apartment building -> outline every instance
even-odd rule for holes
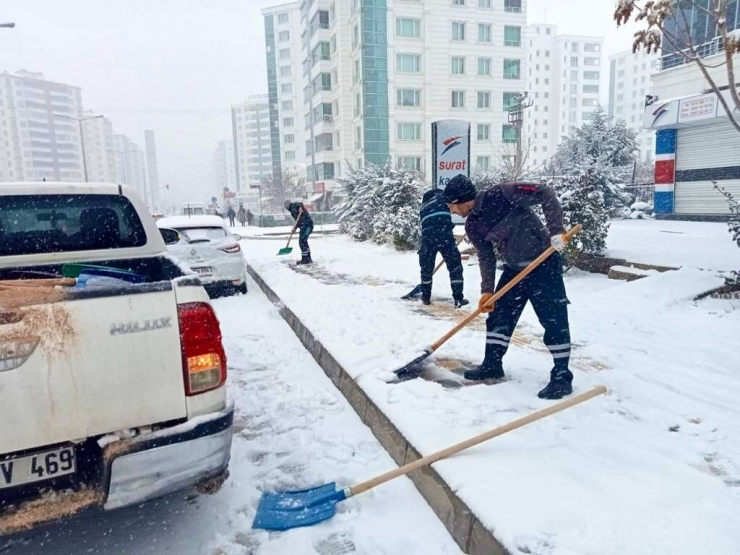
[[[139,195],[149,205],[149,191],[147,186],[146,163],[144,152],[127,136],[122,134],[113,134],[112,138],[113,142],[113,152],[115,161],[116,173],[116,182],[128,185],[135,189]]]
[[[276,171],[280,171],[280,165],[273,165],[270,108],[267,94],[249,96],[248,101],[231,107],[233,141],[235,153],[235,167],[237,200],[244,202],[248,198],[257,196],[259,184],[264,176],[269,175]]]
[[[153,210],[160,211],[164,210],[164,199],[163,190],[159,182],[155,134],[153,130],[145,130],[145,142],[146,156],[147,176],[151,206]]]
[[[471,121],[472,163],[484,169],[494,166],[497,157],[506,155],[516,141],[516,131],[508,122],[507,108],[514,96],[526,89],[527,61],[525,40],[526,2],[519,0],[424,0],[303,0],[298,7],[300,76],[293,76],[293,88],[300,87],[305,145],[304,159],[308,183],[318,182],[314,192],[333,189],[349,165],[383,164],[390,159],[396,165],[422,170],[431,179],[431,122],[449,118]],[[294,3],[274,8],[264,19],[282,17],[282,25],[292,25]],[[275,50],[268,35],[268,81],[270,77],[270,49]],[[282,120],[282,102],[273,104]],[[287,151],[281,135],[278,150]],[[282,71],[278,62],[276,75]]]
[[[658,69],[659,61],[658,53],[649,54],[643,50],[633,53],[631,49],[614,55],[609,58],[610,65],[609,74],[609,116],[615,121],[624,121],[627,127],[636,133],[641,158],[645,160],[652,160],[654,156],[654,131],[643,127],[644,108],[646,95],[651,93],[651,75]]]
[[[110,150],[114,148],[113,141],[113,130],[111,120],[102,116],[96,116],[92,111],[87,111],[82,114],[84,119],[81,123],[84,140],[84,158],[89,182],[115,182],[117,178],[116,169],[115,154]]]
[[[82,155],[79,127],[76,119],[82,116],[81,88],[46,80],[42,74],[23,70],[15,73],[0,73],[0,181],[29,181],[45,179],[49,181],[83,181]]]
[[[232,191],[236,191],[236,171],[234,151],[234,143],[230,140],[221,140],[218,144],[213,157],[213,170],[217,188],[220,193],[225,189]]]
[[[561,139],[590,119],[600,102],[603,83],[606,77],[603,66],[603,38],[571,35],[558,35],[556,25],[533,24],[526,27],[528,69],[527,78],[529,97],[533,105],[525,110],[523,140],[528,150],[528,167],[532,169],[539,168],[554,154]]]

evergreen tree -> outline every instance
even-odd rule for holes
[[[731,215],[728,221],[728,230],[730,233],[733,241],[740,247],[740,201],[736,200],[731,193],[714,182],[715,189],[726,198],[729,206]],[[727,279],[727,284],[730,285],[740,286],[740,270],[732,272],[732,276]]]
[[[563,207],[565,224],[567,228],[579,223],[583,226],[583,231],[576,235],[567,247],[565,255],[566,259],[573,260],[579,252],[597,255],[602,253],[606,248],[606,242],[609,226],[609,215],[606,205],[602,186],[603,178],[598,168],[593,166],[581,168],[575,172],[569,174],[562,185],[566,190],[561,194],[560,199]]]

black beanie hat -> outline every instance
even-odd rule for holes
[[[466,176],[462,174],[459,174],[450,180],[444,191],[445,200],[447,204],[459,204],[474,200],[476,196],[476,190],[471,180]]]

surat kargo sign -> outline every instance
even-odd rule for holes
[[[460,174],[470,176],[470,123],[466,121],[449,119],[432,122],[432,136],[433,172],[432,179],[438,189],[445,189],[450,179]]]

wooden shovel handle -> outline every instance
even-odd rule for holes
[[[5,286],[30,288],[37,287],[49,287],[62,286],[71,287],[76,284],[76,279],[72,278],[50,278],[46,279],[36,279],[10,280],[0,281],[0,285]]]
[[[454,445],[445,449],[429,455],[372,479],[361,483],[350,488],[351,495],[357,495],[393,479],[407,474],[422,467],[429,465],[493,438],[522,427],[536,421],[584,402],[607,392],[606,386],[598,386],[586,392],[560,402],[499,427]]]
[[[304,209],[300,208],[299,211],[296,221],[292,229],[287,242],[285,248],[288,248],[290,244],[293,235],[297,227]]]
[[[493,304],[514,287],[533,271],[545,260],[555,252],[553,246],[549,247],[514,278],[492,296],[486,304],[487,307]],[[438,340],[429,347],[432,352],[437,350],[452,337],[474,320],[483,312],[479,307]],[[566,241],[568,241],[577,233],[582,229],[581,224],[577,224],[565,234]]]
[[[445,263],[444,259],[438,263],[434,270],[432,275],[436,274],[436,273]],[[466,237],[465,233],[464,235],[457,239],[456,242],[456,246],[460,244]]]

